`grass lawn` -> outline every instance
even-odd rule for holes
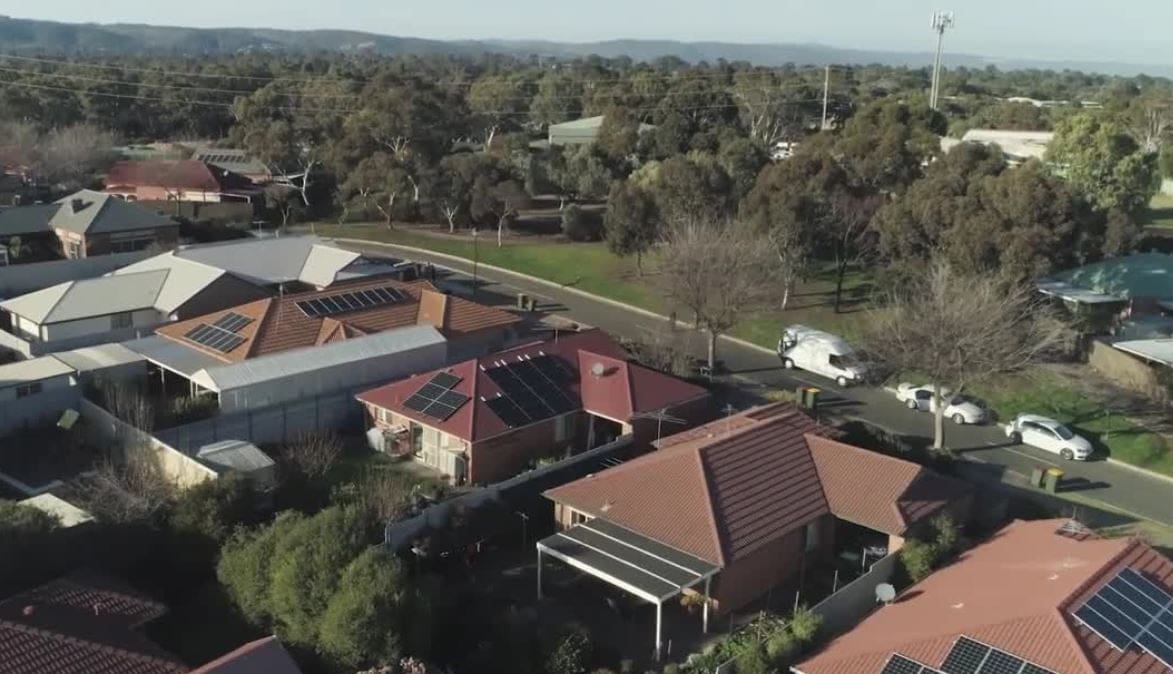
[[[1173,195],[1157,194],[1152,200],[1150,204],[1150,213],[1149,226],[1153,227],[1168,228],[1173,228]]]
[[[1043,371],[1024,375],[1004,377],[997,382],[978,387],[972,392],[988,402],[997,413],[1000,420],[1006,421],[1021,413],[1029,412],[1049,416],[1070,426],[1077,432],[1088,437],[1099,452],[1106,451],[1114,459],[1168,475],[1173,476],[1173,455],[1164,436],[1148,431],[1127,417],[1111,412],[1076,389],[1069,380],[1053,372]]]
[[[637,274],[634,259],[619,258],[608,251],[604,243],[570,243],[545,239],[529,242],[514,238],[498,249],[490,232],[480,240],[478,255],[480,262],[533,276],[660,313],[668,313],[669,309],[653,288],[650,279],[655,266],[654,258],[645,260],[646,276]],[[833,268],[825,268],[795,290],[787,310],[746,320],[733,330],[733,335],[769,348],[773,347],[783,326],[792,323],[801,323],[840,334],[850,339],[858,334],[863,312],[859,309],[866,303],[871,284],[865,274],[853,270],[844,280],[844,313],[835,313],[833,306],[835,280]],[[358,238],[416,247],[470,259],[474,256],[473,244],[468,241],[366,225],[325,225],[316,225],[317,234],[330,237]]]

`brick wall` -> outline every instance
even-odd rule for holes
[[[798,572],[803,558],[806,539],[805,528],[799,528],[765,546],[745,557],[729,564],[717,575],[712,593],[717,614],[723,614],[738,609],[763,596],[772,589],[788,580]],[[830,516],[823,516],[818,522],[818,547],[806,554],[808,566],[816,560],[828,557],[833,546],[834,522]]]
[[[574,433],[559,448],[554,441],[556,419],[552,418],[473,444],[470,451],[469,481],[475,484],[489,484],[507,479],[526,469],[532,459],[568,449],[573,443]]]

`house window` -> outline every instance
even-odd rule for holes
[[[570,519],[571,526],[582,524],[590,520],[591,518],[582,512],[575,510],[571,510]]]
[[[820,545],[820,538],[819,521],[807,523],[805,530],[805,550],[808,552],[815,550]]]
[[[39,382],[34,382],[32,383],[24,384],[16,386],[16,397],[21,398],[39,394],[42,390],[42,384]]]
[[[75,241],[69,241],[65,243],[65,252],[67,258],[75,259],[80,257],[80,243]]]
[[[131,312],[124,312],[111,315],[111,330],[126,329],[133,327],[133,318]]]

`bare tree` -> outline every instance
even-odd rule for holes
[[[124,450],[120,456],[109,456],[92,471],[78,478],[73,486],[85,508],[101,521],[118,523],[150,521],[164,508],[175,495],[175,486],[167,478],[153,450],[146,446],[134,445]]]
[[[35,172],[38,167],[42,140],[39,130],[32,124],[27,122],[12,121],[0,123],[0,167],[20,173]]]
[[[306,477],[317,478],[324,476],[337,463],[343,452],[343,444],[340,438],[332,433],[307,432],[299,435],[291,442],[282,447],[281,457],[285,463]]]
[[[122,381],[101,379],[96,382],[96,390],[99,401],[112,415],[139,430],[148,433],[154,430],[156,414],[154,406],[142,389]]]
[[[71,189],[84,186],[86,182],[109,165],[113,160],[114,135],[87,123],[51,130],[42,140],[41,155],[41,170],[46,177]]]
[[[715,368],[718,337],[727,332],[742,319],[773,304],[778,294],[779,267],[771,244],[741,222],[718,223],[689,220],[670,224],[665,234],[660,259],[660,271],[654,282],[670,305],[689,310],[695,318],[696,327],[707,332],[707,361],[710,369]]]
[[[362,487],[362,495],[370,509],[380,522],[389,522],[397,520],[400,516],[409,510],[413,502],[412,484],[402,476],[395,474],[382,474],[369,478]]]
[[[946,406],[945,396],[960,395],[973,385],[1002,373],[1020,370],[1061,346],[1066,327],[1052,316],[1031,286],[1016,284],[991,275],[966,275],[956,272],[940,261],[931,266],[921,281],[908,285],[893,293],[889,305],[873,310],[870,316],[864,344],[874,357],[896,372],[917,372],[927,377],[933,389],[934,417],[934,449],[945,449],[944,411]]]

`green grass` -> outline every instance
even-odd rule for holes
[[[1068,380],[1049,372],[1036,372],[1028,375],[1002,377],[995,383],[977,387],[973,393],[988,402],[1002,420],[1008,420],[1021,413],[1033,413],[1048,416],[1068,425],[1091,441],[1098,451],[1106,451],[1114,459],[1173,477],[1173,455],[1164,436],[1148,431],[1129,418],[1107,410],[1100,404],[1077,391]]]
[[[1173,228],[1173,195],[1157,194],[1150,203],[1149,226],[1163,228]]]
[[[621,258],[610,253],[604,243],[573,243],[545,240],[521,242],[515,239],[498,249],[491,233],[482,237],[477,254],[480,262],[540,278],[660,313],[668,313],[669,309],[652,287],[648,276],[641,277],[637,272],[634,259]],[[793,323],[801,323],[840,334],[848,338],[858,336],[864,312],[858,310],[866,300],[871,281],[861,272],[850,272],[844,282],[845,313],[835,313],[832,303],[835,281],[833,268],[825,268],[795,290],[787,310],[759,316],[744,321],[732,331],[732,335],[771,349],[775,345],[782,326]],[[469,259],[475,255],[472,242],[410,232],[362,225],[317,225],[316,232],[324,236],[365,239],[416,247]],[[654,260],[645,260],[645,268],[654,270]]]

